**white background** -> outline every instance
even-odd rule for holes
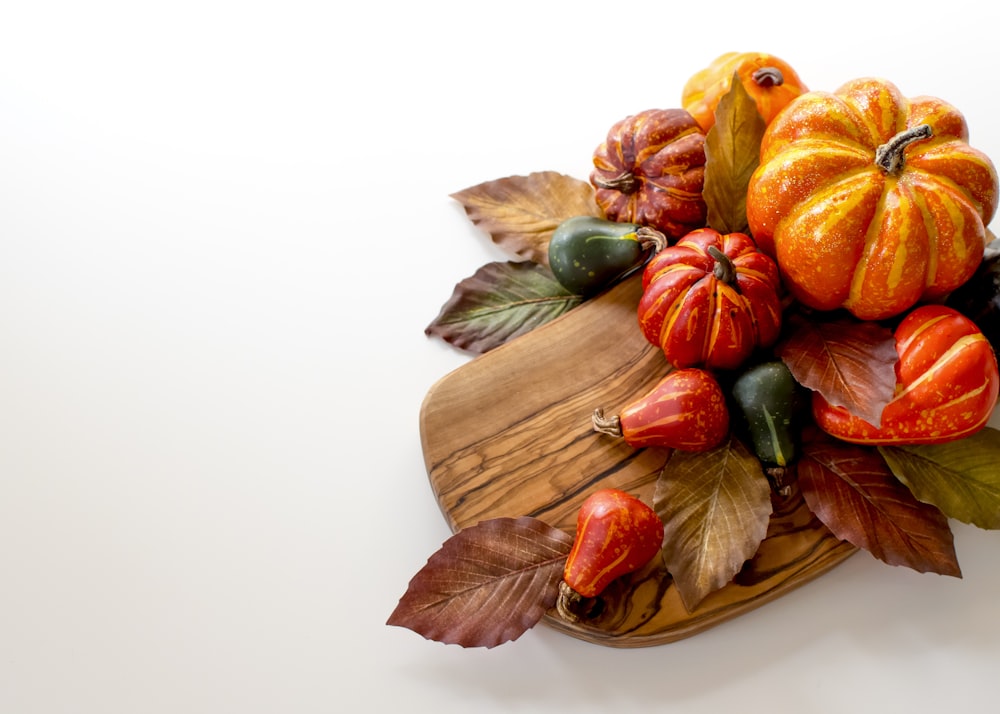
[[[585,643],[541,626],[490,652],[445,646],[384,624],[410,578],[449,534],[426,479],[418,433],[418,407],[432,383],[470,358],[423,333],[458,281],[501,254],[448,195],[486,180],[547,169],[586,179],[592,152],[614,121],[645,108],[677,106],[684,80],[726,50],[770,51],[792,63],[812,88],[829,89],[864,74],[890,78],[908,95],[933,94],[956,104],[970,120],[973,144],[1000,159],[996,41],[1000,5],[953,1],[943,6],[836,2],[826,11],[806,3],[530,2],[493,3],[123,2],[5,3],[0,14],[0,712],[98,714],[435,711],[448,712],[766,711],[796,712],[988,710],[996,707],[1000,649],[1000,535],[954,524],[962,581],[892,568],[861,552],[824,577],[768,606],[685,641],[648,649],[618,650]]]

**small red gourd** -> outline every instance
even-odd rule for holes
[[[557,609],[563,617],[572,620],[580,619],[581,602],[598,597],[613,580],[646,566],[661,549],[664,532],[662,520],[653,509],[635,496],[615,488],[604,488],[594,492],[582,503],[578,513],[575,539],[564,568],[564,575],[557,601]]]
[[[715,377],[708,371],[698,368],[673,369],[647,393],[622,409],[618,415],[606,419],[602,409],[596,409],[592,418],[595,431],[622,438],[633,448],[662,447],[695,452],[706,451],[718,446],[729,433],[729,414],[724,393]]]
[[[758,250],[752,238],[742,233],[722,234],[710,227],[689,232],[675,244],[660,251],[648,263],[643,274],[643,293],[638,306],[638,321],[643,334],[649,342],[660,347],[669,362],[679,368],[698,366],[721,369],[732,369],[740,366],[757,347],[768,347],[777,339],[781,325],[780,279],[778,268],[773,260]]]

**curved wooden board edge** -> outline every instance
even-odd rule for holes
[[[420,408],[421,441],[430,485],[452,532],[489,518],[531,515],[572,534],[580,502],[596,488],[613,487],[628,491],[652,504],[654,486],[670,452],[658,449],[633,449],[622,441],[593,431],[590,417],[597,406],[611,414],[652,387],[669,369],[661,352],[643,339],[634,314],[641,292],[641,276],[637,275],[531,332],[474,359],[438,380],[429,390]],[[551,612],[542,621],[567,634],[594,643],[617,647],[638,647],[662,644],[688,637],[773,600],[828,571],[857,550],[833,536],[809,511],[795,489],[789,496],[776,499],[767,537],[733,582],[711,595],[690,614],[684,607],[666,569],[658,561],[604,592],[605,609],[588,623],[567,623]]]

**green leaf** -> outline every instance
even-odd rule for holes
[[[987,427],[971,436],[942,444],[880,447],[881,452],[897,478],[908,486],[918,500],[937,506],[948,517],[989,530],[1000,530],[1000,431]]]
[[[746,203],[747,188],[752,174],[759,164],[760,145],[766,125],[738,75],[734,75],[731,88],[720,100],[717,106],[715,124],[706,135],[705,148],[706,162],[703,195],[708,210],[707,221],[709,226],[723,233],[747,232]]]
[[[663,550],[664,560],[686,608],[690,612],[709,594],[729,583],[747,560],[756,553],[766,534],[769,519],[773,509],[768,481],[757,458],[736,438],[709,452],[673,451],[657,482],[654,495],[654,506],[663,521],[667,535]]]
[[[514,640],[537,623],[555,603],[566,560],[572,546],[572,536],[533,517],[488,519],[460,531],[448,539],[412,579],[386,624],[407,628],[431,640],[468,647],[492,647]]]
[[[557,317],[581,303],[583,298],[571,293],[561,286],[547,267],[529,261],[519,262],[494,262],[484,265],[472,276],[457,284],[451,297],[442,308],[439,314],[425,330],[425,334],[438,336],[456,347],[475,353],[484,353]]]

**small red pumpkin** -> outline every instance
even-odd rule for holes
[[[590,180],[595,189],[595,200],[607,218],[613,221],[634,223],[657,229],[671,238],[677,238],[694,228],[705,225],[707,207],[702,195],[706,159],[704,147],[705,136],[697,122],[685,109],[648,109],[621,120],[612,126],[604,142],[595,150]]]
[[[642,333],[649,342],[660,347],[669,362],[679,368],[701,366],[708,368],[731,369],[740,366],[756,348],[773,345],[781,328],[780,277],[776,263],[758,250],[753,240],[743,233],[722,234],[710,227],[689,232],[675,244],[660,251],[648,263],[643,274],[643,293],[638,306],[638,319]]]
[[[911,311],[901,322],[895,332],[896,347],[899,357],[896,367],[897,384],[894,397],[882,412],[881,424],[877,427],[850,413],[842,407],[832,405],[816,391],[813,395],[813,414],[819,427],[840,440],[865,444],[893,444],[897,445],[939,443],[966,437],[982,429],[989,420],[997,402],[1000,383],[997,360],[991,345],[973,322],[953,309],[942,305],[926,305]]]

